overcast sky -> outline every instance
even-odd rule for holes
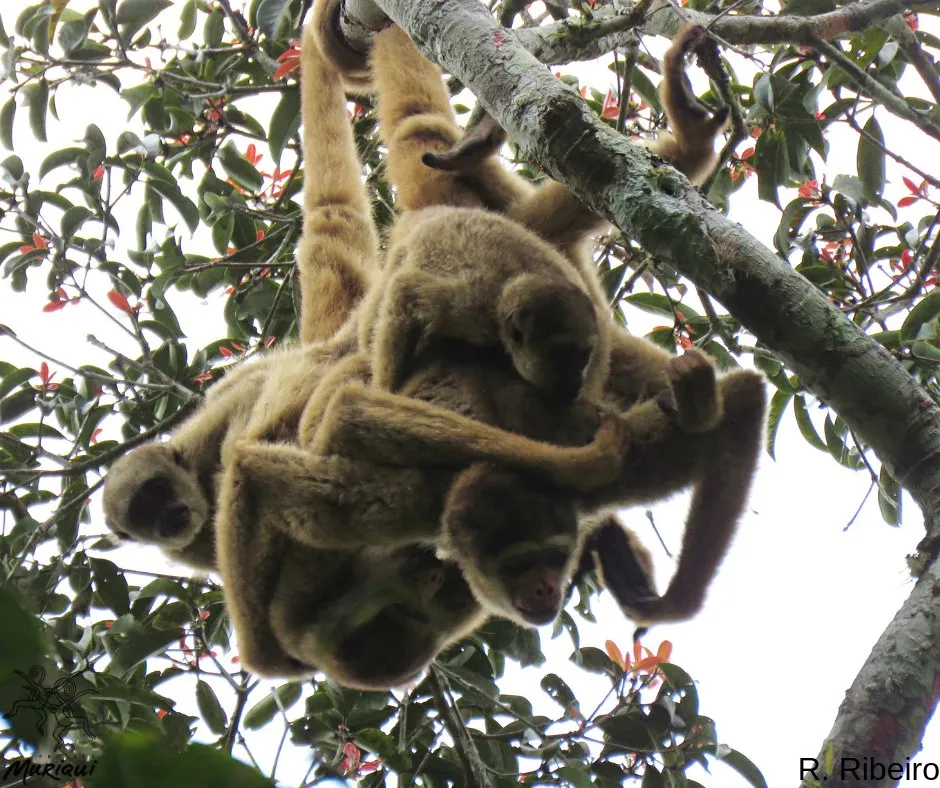
[[[765,454],[736,543],[711,590],[703,613],[693,622],[654,629],[644,643],[654,649],[666,637],[674,643],[673,659],[699,681],[700,711],[716,720],[720,739],[754,760],[773,787],[797,784],[800,757],[814,757],[830,728],[840,702],[878,637],[913,588],[904,559],[923,535],[921,514],[906,496],[902,526],[895,529],[884,525],[873,493],[848,531],[844,530],[869,489],[867,474],[846,471],[825,454],[808,446],[796,430],[791,411],[785,416],[777,440],[776,463]],[[82,303],[48,315],[40,311],[47,299],[44,278],[34,273],[27,294],[12,294],[6,282],[0,283],[1,319],[31,344],[58,358],[83,364],[102,357],[85,342],[89,332],[130,353],[133,349],[96,310]],[[125,123],[126,107],[108,88],[68,87],[56,97],[61,123],[50,119],[48,145],[40,146],[31,139],[25,112],[18,112],[15,136],[17,150],[34,173],[45,154],[82,136],[87,122],[98,122],[111,140],[138,120]],[[566,634],[549,643],[547,627],[542,632],[550,669],[563,675],[580,696],[582,709],[591,709],[607,688],[566,663],[572,647]],[[779,212],[757,199],[755,181],[732,197],[732,217],[768,244],[779,220]],[[225,294],[217,292],[177,313],[195,349],[217,335]],[[628,648],[633,628],[605,597],[596,603],[599,624],[581,623],[582,644],[602,647],[607,637]],[[940,146],[879,112],[888,145],[931,164],[939,159]],[[550,715],[558,712],[537,685],[545,669],[511,670],[502,690],[531,698]],[[678,552],[688,497],[655,508],[655,521],[673,555]],[[654,551],[660,588],[664,588],[673,569],[641,510],[630,510],[625,520]],[[830,173],[854,172],[855,140],[831,133]],[[705,785],[732,788],[746,783],[720,764],[711,775],[698,777]],[[0,359],[37,366],[39,360],[0,337]],[[929,729],[919,761],[940,761],[940,725]],[[0,16],[7,31],[12,31],[23,0],[4,0]],[[634,333],[643,333],[661,321],[630,310],[629,324]],[[889,200],[904,194],[900,171],[889,164]],[[611,72],[594,66],[589,83],[604,91]],[[191,693],[177,693],[183,711],[194,705]],[[143,559],[151,570],[163,559],[146,550]],[[286,756],[300,767],[307,755],[299,752]],[[94,3],[75,1],[70,5],[83,12]],[[103,532],[104,524],[97,516],[90,531]],[[273,748],[259,748],[261,759],[270,759]],[[279,775],[299,779],[297,774],[282,768]],[[124,553],[109,554],[123,564]]]

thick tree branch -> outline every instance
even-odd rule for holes
[[[679,7],[668,0],[654,0],[649,9],[644,27],[646,33],[672,37],[688,22],[706,26],[713,35],[725,42],[742,45],[788,43],[809,44],[813,36],[830,39],[867,27],[876,22],[899,13],[909,5],[900,0],[862,0],[834,11],[813,16],[721,16]],[[626,16],[615,12],[613,8],[605,8],[595,13],[589,22],[578,19],[514,31],[520,42],[541,62],[556,65],[579,60],[593,59],[625,45],[636,35],[633,29],[609,29],[613,18]]]
[[[932,533],[940,505],[940,409],[905,370],[881,347],[831,306],[817,289],[765,246],[712,208],[682,176],[595,119],[584,102],[536,60],[474,0],[377,0],[380,7],[412,36],[420,49],[468,86],[526,154],[593,208],[725,305],[729,312],[784,360],[810,391],[837,410],[852,430],[863,438],[919,503]],[[940,651],[940,630],[922,625],[923,661],[896,658],[912,651],[906,626],[912,608],[917,622],[940,576],[940,567],[931,567],[859,675],[865,690],[853,688],[839,712],[832,740],[837,757],[842,750],[840,736],[848,720],[871,713],[883,720],[900,711],[894,698],[899,686],[911,700],[892,734],[873,729],[867,741],[861,732],[851,745],[900,763],[914,751],[933,708],[933,696],[923,692],[926,677],[937,672]]]

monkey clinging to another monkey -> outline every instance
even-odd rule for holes
[[[356,334],[368,344],[380,335],[382,305],[375,304],[375,321],[354,316],[331,341],[267,358],[260,394],[247,383],[232,416],[213,411],[199,415],[223,426],[196,463],[193,445],[166,445],[168,489],[130,456],[112,471],[106,503],[111,528],[172,547],[178,557],[203,544],[220,569],[244,664],[268,675],[303,675],[320,668],[343,684],[377,689],[408,681],[443,647],[472,630],[491,611],[528,623],[541,623],[557,614],[584,543],[600,558],[617,600],[640,621],[679,619],[694,613],[732,537],[757,457],[764,390],[759,376],[739,371],[716,382],[713,368],[699,353],[673,358],[614,326],[581,245],[599,221],[557,183],[549,182],[534,191],[487,155],[466,173],[437,170],[421,163],[425,154],[445,153],[461,140],[436,68],[422,59],[402,32],[392,27],[376,36],[374,59],[388,169],[405,212],[392,240],[409,260],[408,240],[450,210],[473,208],[532,236],[528,248],[554,272],[562,255],[578,274],[557,283],[589,295],[592,312],[545,357],[573,381],[564,400],[545,398],[537,380],[526,381],[519,354],[506,354],[503,335],[480,341],[434,330],[404,348],[398,396],[352,383],[371,381],[374,353],[357,354]],[[344,306],[317,329],[301,332],[306,342],[327,336],[355,304],[370,278],[375,289],[374,238],[335,69],[321,58],[307,29],[303,50],[306,173],[304,238],[299,251],[305,328],[319,290],[308,285],[325,277]],[[593,522],[612,506],[661,498],[693,484],[696,488],[679,566],[666,595],[655,595],[644,557],[615,519],[592,531]],[[605,333],[611,346],[598,389],[586,384]],[[150,527],[137,521],[141,508],[126,505],[142,490],[160,516]],[[625,583],[614,548],[624,547],[640,568]],[[330,2],[314,7],[320,29],[335,29]],[[516,337],[506,336],[541,353],[533,332]],[[434,557],[428,546],[450,550],[458,565]],[[192,519],[186,529],[177,528],[181,501]],[[476,241],[450,248],[473,259]],[[500,492],[504,506],[486,508],[492,492]],[[365,645],[378,639],[385,647],[378,656]]]

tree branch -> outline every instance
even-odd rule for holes
[[[454,742],[454,748],[463,769],[466,785],[478,788],[490,788],[492,782],[484,764],[481,760],[475,744],[449,695],[449,689],[446,678],[433,664],[429,669],[427,678],[432,694],[444,725]]]
[[[528,156],[600,214],[607,217],[654,256],[673,265],[681,273],[723,303],[730,313],[784,360],[810,391],[838,411],[850,428],[866,442],[921,505],[929,530],[933,533],[940,504],[940,409],[912,377],[880,346],[831,305],[817,289],[769,249],[713,209],[682,176],[595,119],[585,103],[519,44],[514,33],[498,27],[483,5],[473,0],[376,0],[391,19],[407,30],[420,49],[464,83]],[[891,624],[858,679],[867,690],[849,693],[833,729],[833,747],[838,757],[846,721],[878,709],[879,720],[893,717],[899,702],[893,698],[899,687],[905,688],[905,716],[890,736],[873,727],[867,751],[901,763],[914,751],[933,708],[921,691],[926,672],[940,669],[940,632],[937,627],[918,627],[924,645],[916,651],[922,661],[907,660],[911,635],[899,624]],[[915,589],[911,604],[919,611],[940,578],[940,566],[934,565]],[[885,0],[875,0],[858,6],[900,9]],[[864,735],[861,731],[851,744],[861,746]]]
[[[834,11],[813,16],[722,16],[679,7],[668,0],[654,0],[647,14],[644,30],[649,34],[673,37],[686,23],[694,23],[708,28],[714,36],[726,42],[740,45],[790,43],[809,45],[813,36],[830,39],[865,28],[876,22],[898,14],[908,6],[901,0],[862,0]],[[619,16],[612,7],[594,13],[591,21],[576,19],[514,31],[520,42],[542,63],[558,65],[578,60],[593,59],[628,44],[635,34],[632,30],[609,30],[611,19]]]

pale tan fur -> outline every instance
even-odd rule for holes
[[[535,474],[508,481],[508,494],[524,506],[541,506],[549,516],[547,537],[569,563],[555,577],[569,576],[588,530],[573,525],[575,518],[617,503],[659,497],[694,483],[697,490],[679,570],[668,592],[637,612],[654,620],[687,615],[696,607],[731,537],[754,464],[764,392],[759,377],[742,373],[703,385],[700,365],[665,363],[651,374],[645,366],[658,360],[654,351],[622,334],[616,337],[606,399],[622,411],[641,398],[660,394],[660,401],[642,403],[619,420],[582,399],[564,406],[548,406],[502,359],[485,349],[457,360],[435,351],[424,353],[398,397],[344,384],[359,377],[368,382],[368,358],[355,356],[355,323],[348,323],[333,342],[280,356],[276,374],[264,379],[255,409],[221,436],[225,447],[222,480],[212,477],[204,488],[211,503],[218,499],[219,562],[244,664],[268,675],[307,675],[319,666],[342,683],[377,689],[407,680],[444,646],[473,628],[485,615],[452,565],[435,559],[414,542],[440,543],[441,516],[453,542],[469,535],[479,517],[478,485],[493,485],[511,473],[501,468],[477,465],[461,473],[474,459],[492,460]],[[331,321],[303,323],[306,341],[326,335],[356,303],[360,283],[369,275],[375,236],[361,194],[354,150],[344,149],[338,173],[356,178],[321,192],[329,212],[324,225],[305,221],[305,234],[349,218],[323,247],[327,273],[347,300]],[[484,571],[480,592],[491,609],[516,606],[518,589],[505,585],[503,554],[479,550],[460,565],[463,572]],[[305,118],[311,102],[342,106],[340,77],[317,58],[308,29],[304,51],[304,76],[319,68],[320,81],[304,80]],[[513,190],[484,171],[462,181],[469,204],[490,207]],[[578,223],[553,240],[548,216],[536,209],[531,220],[548,228],[545,237],[567,255],[578,243]],[[398,170],[419,196],[431,169],[412,159],[411,180],[406,165]],[[364,655],[377,639],[397,646],[388,668]],[[571,200],[550,183],[536,192],[559,210]],[[304,285],[304,312],[322,310],[316,285]],[[402,606],[419,611],[420,627],[403,629]],[[577,495],[561,495],[538,478],[584,489]],[[538,596],[540,576],[520,592],[527,602]],[[376,605],[376,590],[397,595],[403,601]],[[520,533],[522,550],[543,532],[531,528]],[[301,277],[319,254],[299,253]],[[514,435],[463,417],[460,412],[522,434]],[[525,440],[525,436],[583,449],[573,451]],[[441,180],[437,194],[445,199],[456,190]],[[385,542],[376,550],[358,549],[378,536]],[[299,447],[265,441],[294,440],[299,418]],[[258,390],[247,382],[241,401],[251,399]],[[444,128],[432,117],[429,140]],[[721,474],[712,461],[731,455]],[[690,553],[709,540],[701,561]],[[391,104],[404,126],[411,117]],[[634,486],[626,467],[638,469]],[[225,419],[217,408],[208,420]],[[322,123],[324,107],[312,114]]]
[[[741,372],[727,378],[716,389],[713,368],[699,356],[673,360],[653,346],[619,332],[615,335],[608,396],[623,409],[649,396],[660,395],[660,402],[644,403],[630,413],[625,466],[641,469],[647,487],[638,493],[664,496],[675,490],[695,483],[696,493],[686,532],[683,559],[667,594],[633,613],[652,620],[686,617],[695,611],[732,538],[754,468],[761,430],[763,386],[760,376]],[[375,35],[373,65],[379,90],[380,116],[391,130],[382,130],[388,143],[400,137],[413,143],[400,148],[401,159],[389,163],[390,176],[402,196],[405,209],[419,210],[428,204],[481,205],[540,229],[568,255],[581,253],[583,232],[597,222],[560,185],[549,183],[519,200],[512,196],[511,176],[487,158],[476,161],[472,169],[458,174],[442,169],[421,170],[416,161],[427,152],[446,151],[458,137],[437,70],[423,61],[402,31],[392,28]],[[307,419],[301,425],[302,442],[314,449],[407,464],[438,463],[444,455],[455,460],[484,428],[478,423],[439,411],[420,414],[413,403],[361,388],[340,390],[325,418]],[[476,385],[439,384],[423,392],[412,381],[401,392],[533,437],[565,443],[565,418],[553,410],[554,421],[543,417],[532,403],[513,402],[505,380],[501,385],[480,387],[478,369]],[[658,452],[658,442],[671,443],[663,419],[686,436],[694,435],[700,444],[687,461],[673,458],[670,451]],[[496,402],[467,401],[468,393],[481,390],[497,392]],[[587,493],[580,509],[593,511],[605,498]],[[668,392],[676,409],[664,417],[662,394]],[[669,59],[673,77],[682,64],[681,57]],[[459,246],[460,254],[473,256],[480,247]],[[569,212],[561,215],[537,209],[546,206]],[[491,178],[482,189],[474,189],[479,178]],[[628,480],[621,473],[620,482],[629,491]],[[425,360],[425,375],[435,362]],[[686,453],[676,442],[671,451]],[[570,213],[577,221],[560,221]],[[632,500],[628,491],[619,501]],[[434,86],[420,86],[433,78]],[[484,176],[481,164],[491,167]],[[720,396],[726,386],[731,396]]]

